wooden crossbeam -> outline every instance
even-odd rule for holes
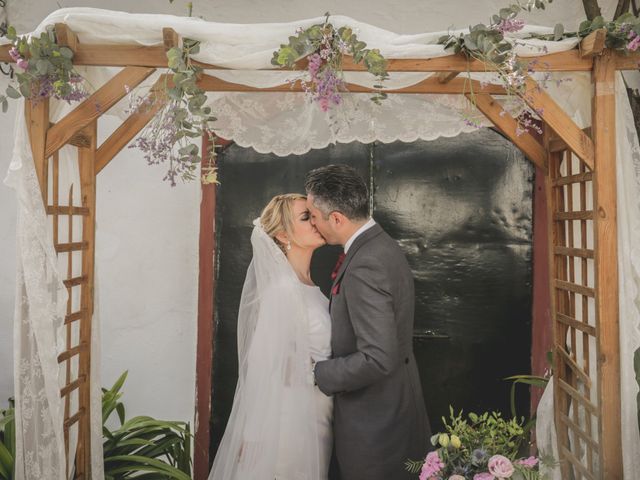
[[[163,40],[164,50],[168,50],[175,47],[178,47],[180,42],[180,37],[176,31],[171,28],[163,28],[162,32],[163,36]]]
[[[615,60],[615,66],[616,70],[638,70],[640,67],[640,52],[627,53],[625,52],[612,52],[612,55]]]
[[[503,95],[507,93],[501,85],[489,84],[482,84],[478,81],[465,78],[456,78],[445,84],[439,82],[437,76],[432,76],[416,84],[404,88],[384,90],[388,94],[413,94],[417,93],[432,94],[457,94],[468,93],[472,88],[474,92],[498,95]],[[300,92],[305,91],[299,81],[292,84],[284,84],[266,88],[258,88],[226,81],[204,73],[198,81],[198,86],[206,91],[231,92]],[[371,93],[377,90],[354,84],[347,84],[346,89],[352,93]]]
[[[52,127],[48,131],[45,155],[50,156],[66,144],[78,132],[103,114],[127,94],[125,86],[133,89],[156,70],[152,68],[136,67],[126,67],[66,116]]]
[[[508,112],[504,110],[498,102],[489,94],[474,94],[475,106],[505,135],[537,166],[545,172],[547,171],[547,155],[543,146],[528,132],[521,133],[518,128],[518,123]],[[471,94],[466,94],[467,98],[471,99]]]
[[[166,77],[162,75],[151,89],[147,98],[149,102],[149,107],[138,111],[131,114],[100,146],[96,152],[95,168],[97,174],[138,134],[165,104],[165,97],[162,88]]]
[[[158,46],[98,44],[87,44],[79,43],[73,60],[75,65],[96,66],[134,66],[167,68],[166,50],[164,44]],[[459,72],[478,72],[493,71],[496,67],[491,67],[478,60],[469,60],[458,55],[450,55],[429,59],[389,59],[387,68],[388,72],[442,72],[446,71]],[[541,56],[518,58],[521,62],[531,65],[532,70],[553,72],[562,71],[591,71],[593,64],[593,59],[589,57],[582,58],[578,49]],[[619,69],[637,69],[637,57],[628,57],[620,56],[619,63]],[[363,65],[354,63],[351,59],[345,57],[343,67],[345,71],[366,71]],[[13,62],[8,53],[12,45],[1,45],[0,50],[0,62]],[[193,62],[206,69],[228,69],[228,68],[200,62]]]
[[[591,32],[587,37],[583,38],[579,45],[579,50],[582,57],[591,57],[595,55],[599,54],[603,51],[605,47],[606,35],[607,31],[603,28]]]
[[[550,96],[531,78],[527,76],[525,92],[521,96],[526,103],[538,113],[538,114],[547,124],[590,169],[594,170],[594,148],[593,141],[585,134]]]
[[[457,76],[458,76],[460,72],[452,71],[454,72],[438,72],[437,76],[440,83],[447,83]]]
[[[560,313],[555,312],[556,320],[565,325],[574,328],[594,337],[596,336],[596,329],[592,326],[585,323],[577,320],[567,315]]]
[[[71,49],[74,53],[78,51],[79,40],[76,34],[71,30],[69,26],[63,23],[55,23],[55,32],[57,43],[61,46],[65,46]]]

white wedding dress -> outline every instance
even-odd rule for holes
[[[331,327],[327,300],[318,287],[306,285],[300,282],[283,253],[255,220],[251,238],[253,258],[247,272],[238,313],[238,380],[231,413],[208,480],[326,480],[332,446],[332,398],[324,395],[314,384],[311,370],[312,360],[321,361],[330,357]]]
[[[309,326],[309,348],[311,357],[316,362],[328,359],[331,355],[330,339],[331,335],[331,326],[329,312],[329,301],[317,286],[302,285],[305,304],[307,308],[307,318]],[[295,468],[291,461],[298,455],[297,448],[299,440],[295,435],[295,426],[291,424],[295,421],[295,408],[292,404],[296,399],[296,394],[288,395],[285,388],[281,414],[281,434],[279,442],[278,462],[276,468],[276,480],[296,480],[301,477],[295,476]],[[322,393],[316,385],[314,389],[314,394],[316,415],[307,420],[311,422],[315,422],[318,435],[320,478],[326,480],[331,453],[332,441],[332,423],[333,399]]]

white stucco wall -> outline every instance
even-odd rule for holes
[[[199,191],[197,184],[180,185],[172,190],[162,179],[163,167],[148,167],[137,151],[125,149],[100,175],[98,186],[97,270],[102,330],[103,385],[110,385],[123,370],[130,370],[124,398],[128,415],[145,414],[167,419],[193,420],[198,266],[197,262]],[[395,0],[327,0],[321,4],[304,0],[237,0],[226,2],[195,0],[193,14],[211,21],[242,23],[291,21],[323,15],[325,11],[345,15],[400,33],[435,31],[488,21],[488,16],[508,4],[509,0]],[[15,267],[15,201],[12,191],[0,184],[0,406],[13,392],[12,331]],[[8,20],[22,32],[31,31],[47,14],[59,7],[92,6],[133,12],[187,14],[186,0],[151,0],[102,2],[95,0],[8,0]],[[581,0],[556,0],[547,11],[524,17],[531,23],[550,25],[560,22],[574,29],[583,13]],[[12,109],[8,114],[0,115],[0,176],[4,176],[9,162],[14,128],[14,113]],[[103,138],[117,123],[110,118],[102,122],[100,133]],[[611,16],[616,1],[601,0],[605,15]]]

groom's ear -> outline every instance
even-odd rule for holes
[[[341,212],[337,211],[332,211],[329,215],[331,222],[335,227],[342,226],[345,224],[345,220],[347,219]]]

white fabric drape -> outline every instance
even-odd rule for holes
[[[64,478],[61,403],[59,397],[60,377],[55,355],[61,350],[60,327],[67,297],[56,267],[55,255],[30,152],[22,107],[18,109],[13,160],[6,181],[18,196],[18,267],[15,324],[15,385],[17,416],[17,479]],[[433,95],[393,95],[378,107],[364,95],[345,95],[344,107],[323,114],[316,105],[307,102],[300,93],[249,93],[245,94],[210,94],[209,101],[218,119],[214,128],[219,135],[261,152],[273,152],[279,155],[298,154],[336,142],[408,141],[456,135],[474,128],[465,123],[460,114],[470,107],[461,96]],[[207,72],[229,81],[263,88],[283,83],[301,72],[263,71],[269,68],[273,51],[297,29],[322,21],[322,17],[295,22],[248,25],[223,24],[176,16],[132,14],[87,8],[72,8],[55,11],[42,22],[35,33],[56,22],[66,22],[78,35],[81,43],[162,45],[162,27],[172,27],[182,36],[202,41],[198,60],[237,70]],[[618,197],[620,268],[620,304],[623,401],[625,478],[637,477],[640,446],[634,409],[636,388],[629,354],[638,343],[638,287],[640,275],[638,219],[638,190],[633,171],[638,168],[640,153],[628,102],[618,79]],[[436,41],[445,31],[403,36],[343,16],[333,16],[334,26],[351,25],[360,38],[389,58],[433,58],[449,54]],[[552,74],[547,83],[547,91],[581,127],[588,126],[581,119],[590,119],[590,77],[587,72],[568,75]],[[528,33],[553,31],[545,27],[529,27],[512,37],[519,55],[532,56],[569,50],[577,44],[576,38],[555,42],[520,39]],[[101,474],[99,390],[99,358],[94,353],[92,369],[93,393],[92,424],[94,479]],[[411,85],[429,76],[425,73],[392,73],[386,84],[394,88]],[[90,67],[79,69],[96,88],[118,69]],[[371,86],[372,78],[364,72],[347,72],[346,81]],[[122,115],[127,99],[115,106],[109,113]],[[153,83],[152,77],[136,90],[142,95]],[[491,80],[495,74],[474,74],[474,79]],[[94,328],[93,346],[99,346],[99,328]],[[539,427],[548,423],[542,410]],[[484,125],[489,125],[477,112],[474,117]],[[549,437],[541,432],[540,439]],[[536,74],[538,80],[546,75]]]

